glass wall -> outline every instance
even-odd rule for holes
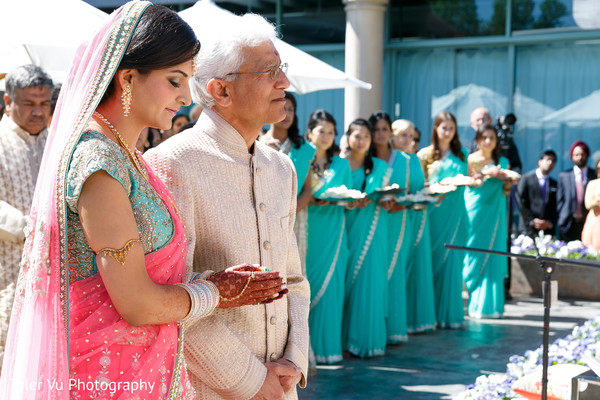
[[[511,34],[522,32],[545,30],[563,30],[600,29],[600,19],[596,17],[600,11],[600,1],[580,0],[389,0],[388,13],[388,39],[393,40],[403,40],[478,37],[506,34],[507,2],[511,3]],[[274,22],[279,22],[284,41],[296,45],[302,44],[345,43],[345,14],[342,0],[214,0],[218,6],[238,14],[249,12],[259,13]],[[196,4],[194,0],[156,0],[154,4],[164,4],[178,11]],[[91,4],[108,12],[123,4],[125,0],[86,0]]]
[[[389,16],[389,37],[393,40],[450,38],[501,35],[506,35],[507,7],[508,0],[391,0]],[[511,33],[535,30],[596,29],[600,27],[590,16],[599,13],[600,3],[582,0],[510,0],[511,8]]]

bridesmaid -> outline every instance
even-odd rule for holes
[[[462,328],[464,320],[464,306],[462,296],[463,281],[462,276],[464,254],[457,250],[450,250],[444,247],[444,244],[462,245],[466,244],[465,232],[467,220],[464,199],[464,186],[459,186],[456,191],[449,193],[438,207],[432,207],[429,216],[429,220],[432,254],[432,260],[436,260],[433,266],[433,273],[437,320],[440,327],[445,328]],[[428,183],[439,182],[444,178],[459,175],[467,175],[467,162],[468,150],[461,145],[457,132],[456,118],[450,112],[441,112],[435,117],[431,140],[432,144],[422,149],[418,153]]]
[[[306,271],[311,288],[311,300],[309,322],[312,349],[318,364],[331,364],[342,361],[342,321],[344,297],[344,284],[348,254],[345,230],[345,208],[317,198],[329,189],[342,186],[353,187],[352,175],[348,161],[335,155],[336,122],[332,115],[321,108],[313,112],[309,118],[307,136],[309,140],[316,148],[316,154],[311,166],[313,193],[314,197],[308,209],[308,245]]]
[[[476,132],[475,140],[479,149],[468,157],[469,174],[478,179],[483,179],[482,186],[466,188],[465,199],[469,225],[467,247],[507,252],[506,195],[511,191],[511,181],[506,181],[506,175],[501,169],[508,169],[508,159],[500,156],[500,152],[496,128],[489,124],[483,124]],[[466,287],[469,293],[468,312],[471,318],[501,318],[504,311],[504,278],[507,274],[507,263],[505,257],[477,252],[465,252],[463,275]]]
[[[313,145],[302,138],[299,131],[296,113],[297,104],[294,96],[290,92],[285,92],[285,104],[284,108],[286,115],[285,119],[277,123],[272,124],[267,132],[259,138],[260,141],[267,144],[290,157],[296,169],[298,184],[297,214],[294,229],[298,245],[303,271],[305,272],[307,244],[307,207],[312,196],[311,185],[311,178],[309,172],[310,166],[315,154],[316,149]]]
[[[434,293],[430,236],[428,216],[431,208],[421,209],[409,209],[405,211],[405,223],[403,234],[404,239],[399,254],[401,259],[398,263],[398,267],[403,266],[406,271],[406,277],[407,329],[408,333],[417,333],[434,330],[436,326],[435,297]],[[415,134],[414,124],[407,120],[396,120],[392,125],[392,147],[400,151],[404,165],[406,193],[415,193],[424,187],[424,176],[420,162],[413,149]],[[390,318],[388,324],[388,341],[393,340],[394,331],[389,330],[392,326],[392,304],[390,300]]]
[[[346,211],[346,230],[348,239],[349,257],[345,288],[345,303],[343,327],[343,345],[351,354],[361,357],[384,356],[386,343],[386,326],[385,328],[387,285],[386,275],[387,245],[385,218],[381,218],[382,209],[377,203],[365,198],[353,209]],[[368,194],[388,184],[384,180],[388,165],[382,160],[372,157],[370,150],[373,133],[371,125],[365,119],[357,119],[350,124],[346,133],[348,150],[345,156],[351,168],[353,182],[351,188]]]
[[[408,341],[407,328],[406,269],[405,263],[407,259],[403,250],[406,245],[406,207],[398,204],[394,201],[386,201],[381,203],[381,207],[385,209],[388,213],[381,213],[381,217],[387,220],[388,257],[385,267],[385,272],[387,277],[389,294],[387,304],[387,342],[393,344]],[[370,116],[369,121],[374,128],[372,149],[374,156],[386,162],[388,166],[387,175],[390,184],[396,184],[403,189],[406,185],[406,158],[397,150],[392,149],[390,142],[392,134],[391,125],[391,120],[388,114],[378,111]]]

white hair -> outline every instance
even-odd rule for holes
[[[206,108],[210,108],[216,103],[207,90],[207,85],[211,79],[216,78],[231,80],[236,79],[235,75],[227,76],[227,74],[238,71],[244,61],[243,50],[261,45],[267,42],[273,43],[277,37],[275,25],[258,14],[249,13],[235,19],[233,23],[221,32],[214,32],[211,38],[201,39],[201,48],[197,57],[196,70],[193,77],[190,81],[191,94],[194,101]]]

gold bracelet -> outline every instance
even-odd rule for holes
[[[226,298],[220,295],[219,296],[222,301],[233,301],[239,299],[244,293],[248,287],[251,281],[253,280],[254,276],[255,275],[251,275],[248,279],[244,287],[240,293],[236,296],[232,298]]]
[[[126,242],[124,246],[120,249],[115,249],[107,247],[102,249],[95,253],[98,255],[103,254],[111,257],[117,261],[123,266],[128,255],[135,242],[139,242],[141,243],[140,239],[131,239]]]

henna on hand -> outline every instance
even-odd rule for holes
[[[282,298],[288,292],[285,282],[278,272],[265,271],[260,267],[255,265],[245,264],[228,268],[212,275],[208,279],[216,285],[219,290],[221,299],[218,308],[229,308],[247,305],[266,304]]]

